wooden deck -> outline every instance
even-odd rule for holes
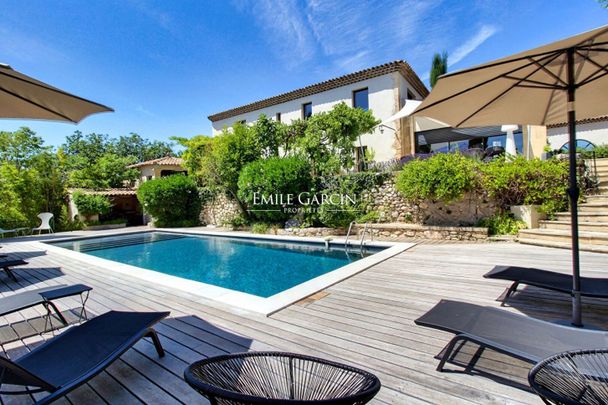
[[[11,252],[30,261],[27,271],[16,271],[19,280],[17,284],[0,275],[0,295],[6,296],[20,290],[62,283],[86,283],[94,288],[88,303],[89,312],[98,314],[111,310],[171,310],[171,316],[156,327],[168,355],[159,360],[150,341],[141,341],[104,372],[60,401],[77,404],[186,403],[206,403],[182,379],[183,370],[190,363],[198,359],[223,353],[253,350],[279,350],[299,352],[332,359],[370,370],[381,379],[383,387],[373,403],[409,404],[430,403],[446,404],[463,403],[541,403],[526,387],[526,376],[529,365],[486,350],[474,370],[450,364],[448,373],[435,372],[437,361],[434,357],[450,339],[449,334],[416,326],[412,321],[443,298],[447,298],[494,306],[500,305],[495,300],[505,289],[507,282],[485,280],[480,276],[497,264],[529,265],[568,272],[569,251],[505,243],[468,244],[422,244],[330,288],[316,300],[310,300],[290,306],[268,318],[238,310],[207,300],[49,252],[42,251],[38,243],[26,242],[3,242],[3,253]],[[526,288],[511,299],[509,310],[547,319],[567,319],[569,315],[569,297],[531,288]],[[5,355],[12,358],[19,357],[52,335],[48,333],[27,337],[2,345]],[[603,328],[607,327],[608,301],[584,300],[585,320]],[[608,255],[582,254],[583,272],[591,276],[606,275]],[[43,308],[33,308],[1,319],[0,325],[15,324],[41,315]],[[28,397],[2,396],[2,403],[26,403],[32,400]],[[77,299],[66,299],[59,303],[64,307],[77,307]],[[465,363],[475,348],[467,348],[458,360]],[[27,328],[20,327],[16,332],[23,334]]]

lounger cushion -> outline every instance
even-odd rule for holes
[[[5,269],[11,267],[23,265],[25,265],[29,263],[25,261],[20,259],[16,259],[14,260],[10,260],[0,261],[0,268],[4,268]]]
[[[30,307],[41,304],[46,300],[40,293],[42,293],[56,289],[65,287],[65,285],[60,285],[58,286],[48,287],[16,293],[16,294],[2,298],[0,298],[0,316],[15,312]]]
[[[419,325],[430,327],[457,334],[463,334],[484,340],[488,346],[505,352],[531,362],[537,362],[549,356],[569,350],[584,349],[596,349],[608,347],[608,332],[595,331],[559,325],[515,313],[502,309],[491,307],[485,307],[473,304],[447,300],[442,300],[433,308],[414,322]]]
[[[566,293],[570,293],[573,287],[572,282],[572,275],[533,268],[510,266],[497,266],[485,275],[485,278],[506,280],[543,288]],[[608,279],[604,278],[597,278],[581,277],[581,294],[586,296],[603,298],[608,298]]]
[[[26,355],[18,359],[15,363],[42,379],[56,387],[61,387],[77,379],[81,380],[85,376],[99,372],[98,367],[107,365],[143,337],[148,329],[167,316],[169,312],[125,312],[111,311],[90,320],[81,325],[73,327],[42,345]]]

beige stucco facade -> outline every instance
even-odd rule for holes
[[[368,100],[369,108],[377,119],[382,121],[399,111],[408,97],[420,100],[421,96],[409,82],[398,71],[379,76],[293,100],[212,122],[212,135],[218,135],[223,129],[231,126],[235,123],[243,121],[247,124],[255,122],[261,114],[265,114],[268,118],[275,119],[279,113],[282,122],[288,124],[297,119],[302,119],[302,106],[306,103],[312,103],[313,114],[331,110],[337,103],[344,102],[349,106],[353,106],[353,91],[368,88]],[[373,152],[375,161],[380,162],[402,157],[413,152],[413,137],[404,120],[395,123],[390,128],[376,129],[370,134],[361,135],[361,144]]]

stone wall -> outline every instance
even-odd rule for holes
[[[378,212],[380,216],[380,222],[393,222],[446,226],[470,226],[476,224],[480,219],[492,216],[496,210],[495,204],[476,194],[466,194],[463,199],[449,204],[439,201],[426,201],[416,204],[406,201],[395,188],[394,179],[391,178],[363,195],[362,198],[370,201],[370,209]]]
[[[210,200],[203,205],[201,210],[200,219],[203,224],[220,226],[225,224],[241,213],[238,203],[223,193],[218,193]]]
[[[369,235],[373,235],[373,240],[394,241],[417,239],[449,240],[454,241],[484,241],[488,239],[488,229],[484,227],[440,226],[435,226],[399,223],[369,224],[366,233],[366,240],[370,239]],[[354,228],[355,238],[359,239],[365,225],[358,224]]]

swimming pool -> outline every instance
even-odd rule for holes
[[[243,234],[227,235],[221,232],[156,230],[109,236],[80,238],[43,242],[47,249],[100,266],[107,270],[120,272],[248,310],[269,314],[353,275],[414,245],[413,244],[393,243],[370,243],[361,251],[358,244],[345,249],[343,240],[334,240],[328,249],[322,239]]]
[[[356,261],[380,250],[348,251],[343,248],[334,247],[329,249],[316,245],[210,236],[199,236],[158,232],[89,239],[54,243],[58,246],[94,256],[167,274],[195,281],[201,282],[266,298],[311,279]]]

